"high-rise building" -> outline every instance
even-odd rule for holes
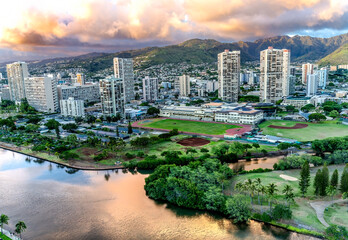
[[[122,79],[123,83],[124,91],[124,101],[125,103],[129,102],[135,98],[134,91],[134,82],[133,63],[133,59],[129,58],[114,58],[113,62],[114,64],[114,77]]]
[[[84,85],[85,83],[85,75],[82,73],[77,73],[76,76],[76,83],[78,83],[80,85]]]
[[[84,101],[82,100],[76,100],[72,97],[68,98],[70,99],[62,100],[60,100],[60,106],[61,114],[62,116],[79,117],[84,117],[85,115]]]
[[[158,82],[158,78],[151,78],[147,76],[143,80],[143,98],[145,101],[152,102],[157,100],[158,98],[158,89],[159,91]]]
[[[3,78],[3,75],[0,71],[0,80],[4,79]]]
[[[180,76],[179,79],[180,96],[183,97],[188,97],[190,94],[190,77],[187,75],[182,75],[184,76]]]
[[[7,64],[7,72],[8,82],[10,90],[10,96],[12,101],[19,101],[24,98],[26,98],[25,88],[24,79],[28,77],[29,76],[27,64],[24,62],[16,62],[11,64]]]
[[[61,100],[66,100],[72,97],[76,100],[83,100],[87,103],[100,102],[100,97],[99,84],[94,83],[92,84],[85,85],[79,86],[73,86],[59,85],[58,88],[58,99]]]
[[[307,84],[307,77],[309,74],[313,74],[315,70],[319,69],[317,64],[305,63],[307,64],[302,64],[302,82],[303,84]]]
[[[307,92],[307,97],[310,97],[315,95],[317,91],[318,87],[318,75],[316,74],[308,74],[307,77],[307,89],[306,94]]]
[[[292,75],[290,75],[289,78],[289,95],[290,95],[294,94],[296,89],[295,90],[296,81],[296,77]]]
[[[261,70],[260,79],[260,95],[261,101],[266,102],[274,103],[279,100],[289,95],[289,87],[290,55],[290,51],[286,49],[273,49],[273,47],[267,47],[269,48],[260,52],[260,72]]]
[[[322,68],[319,70],[315,71],[315,74],[319,75],[318,76],[318,87],[322,88],[323,89],[327,88],[326,87],[326,85],[328,78],[328,69],[326,68]]]
[[[111,77],[107,77],[109,78],[102,79],[99,81],[100,87],[100,94],[102,106],[102,111],[103,115],[108,116],[114,116],[118,113],[119,113],[124,116],[124,94],[123,79],[119,78]]]
[[[26,97],[28,102],[30,106],[34,107],[37,111],[53,113],[58,111],[58,107],[57,84],[57,80],[53,77],[46,76],[44,77],[29,77],[25,78],[25,87]]]
[[[218,54],[218,70],[219,92],[219,96],[223,101],[232,102],[237,102],[239,94],[240,86],[240,51],[232,51],[226,50],[223,52]]]
[[[206,87],[206,92],[216,92],[214,91],[218,90],[218,81],[207,81],[206,84],[207,82]]]

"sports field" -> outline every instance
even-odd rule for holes
[[[220,135],[225,134],[226,130],[236,128],[241,128],[240,126],[229,124],[225,124],[205,122],[189,121],[185,120],[167,119],[154,119],[150,120],[146,120],[140,123],[142,126],[146,127],[171,130],[175,128],[179,130],[181,132],[187,132],[203,134],[216,135]]]
[[[294,139],[300,141],[312,141],[316,139],[322,139],[330,137],[340,137],[348,135],[348,125],[339,124],[335,121],[328,121],[320,123],[313,123],[305,122],[309,126],[303,128],[295,129],[281,129],[269,127],[271,125],[287,127],[293,127],[297,124],[304,124],[304,122],[298,122],[294,121],[276,120],[271,120],[263,122],[259,125],[265,135],[271,135],[281,137]]]

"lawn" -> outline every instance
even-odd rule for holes
[[[338,204],[334,204],[329,207],[328,206],[328,210],[324,212],[324,219],[325,219],[327,223],[331,224],[340,225],[345,227],[348,228],[348,208],[347,203],[340,203]]]
[[[326,229],[319,221],[314,210],[310,205],[309,202],[313,200],[326,200],[330,201],[332,197],[318,198],[314,195],[314,189],[312,185],[316,171],[322,167],[310,168],[311,180],[311,185],[307,194],[306,198],[302,198],[300,192],[299,193],[298,181],[289,181],[282,178],[279,176],[282,174],[300,179],[300,169],[292,170],[280,171],[276,171],[265,173],[258,173],[239,175],[233,178],[232,181],[231,186],[233,186],[238,182],[243,182],[250,178],[253,180],[259,178],[261,179],[263,185],[267,185],[270,183],[275,183],[279,191],[277,201],[284,202],[281,192],[286,184],[291,185],[295,190],[295,203],[292,208],[293,214],[293,220],[295,224],[302,224],[310,227],[310,230],[317,230],[322,231]],[[330,178],[333,171],[337,169],[339,173],[339,180],[342,173],[345,165],[329,165]],[[339,199],[339,191],[333,199]]]
[[[195,133],[215,135],[221,135],[225,133],[228,129],[236,128],[240,128],[242,127],[236,125],[230,124],[211,123],[207,122],[200,122],[183,120],[165,119],[160,119],[156,120],[152,120],[150,123],[146,123],[142,126],[153,128],[155,128],[171,130],[175,128],[179,130],[179,131]]]
[[[289,138],[304,142],[305,141],[312,141],[316,139],[322,139],[330,137],[340,137],[348,135],[348,125],[338,124],[337,125],[336,121],[328,121],[320,123],[299,122],[295,121],[275,120],[270,120],[264,122],[259,125],[265,135],[271,135],[280,137]],[[270,125],[274,125],[290,127],[294,126],[297,123],[303,123],[308,124],[308,127],[300,129],[277,129],[267,127]]]
[[[11,240],[11,238],[10,238],[4,234],[3,235],[0,231],[0,239],[7,240]]]

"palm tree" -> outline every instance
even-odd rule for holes
[[[6,224],[7,226],[9,219],[9,217],[7,215],[3,214],[1,214],[0,218],[1,232],[3,235],[3,225]]]
[[[278,191],[277,187],[274,183],[270,183],[267,187],[267,194],[269,199],[269,203],[270,211],[272,210],[272,202],[274,198],[277,191]]]
[[[259,197],[261,190],[262,187],[261,180],[260,178],[257,178],[254,183],[256,185],[256,189],[258,197],[258,203],[260,206],[260,195]]]
[[[289,207],[290,205],[290,203],[294,200],[294,196],[293,189],[290,185],[287,184],[287,186],[286,184],[283,190],[283,192],[285,195],[286,202]]]
[[[251,179],[248,179],[245,184],[247,189],[249,192],[249,194],[251,199],[251,203],[253,206],[253,201],[254,193],[256,189],[256,187],[254,183]]]
[[[14,226],[16,227],[15,232],[20,235],[20,238],[22,238],[21,235],[21,233],[25,231],[27,227],[26,228],[26,224],[22,221],[20,221]]]

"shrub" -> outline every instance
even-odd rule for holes
[[[64,151],[66,152],[62,152],[59,156],[61,158],[66,160],[70,159],[74,159],[79,158],[79,155],[75,153],[73,153],[69,151]]]
[[[228,198],[226,201],[226,207],[225,213],[231,218],[233,218],[235,223],[242,222],[246,222],[250,219],[251,215],[250,209],[249,206],[243,198],[239,196],[233,196],[235,197]]]
[[[138,155],[136,156],[141,158],[145,156],[144,152],[140,151],[142,152],[138,152],[137,154]]]
[[[127,152],[126,155],[125,153],[126,158],[130,159],[135,158],[135,155]]]
[[[281,204],[277,204],[272,210],[272,216],[274,220],[287,219],[291,219],[292,217],[292,213],[291,209],[287,206]]]

